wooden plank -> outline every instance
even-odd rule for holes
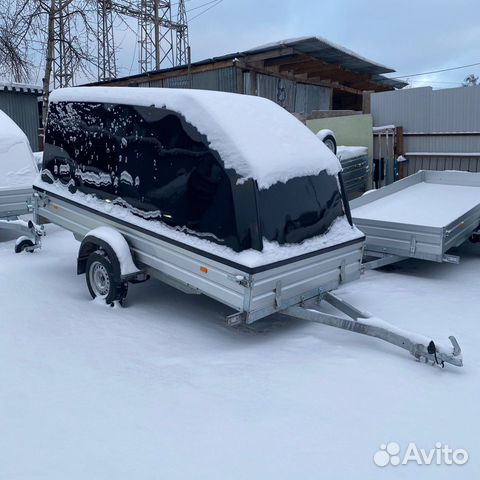
[[[339,117],[359,115],[363,113],[358,111],[352,110],[332,110],[326,111],[322,110],[322,111],[315,110],[310,113],[305,115],[306,119],[308,120],[321,119]]]
[[[371,112],[371,95],[372,91],[364,91],[362,94],[362,110],[364,114],[370,114]]]
[[[281,74],[266,68],[259,67],[243,61],[244,60],[239,60],[238,66],[243,69],[262,74],[269,75],[276,77],[290,80],[311,85],[322,86],[329,88],[334,88],[341,91],[344,91],[358,95],[361,94],[361,91],[348,87],[347,87],[335,82],[323,81],[313,81],[307,77],[307,74],[302,74],[298,75],[287,73],[283,73]]]
[[[123,86],[127,86],[150,81],[159,81],[164,79],[186,75],[190,72],[187,65],[184,68],[172,70],[173,71],[160,71],[124,79],[112,80],[104,85]],[[226,60],[197,66],[192,65],[190,70],[192,74],[197,73],[201,73],[231,67],[235,64],[232,60]]]
[[[258,96],[257,79],[257,72],[253,71],[251,71],[251,83],[252,95]]]
[[[325,72],[340,72],[343,70],[339,67],[316,59],[306,59],[302,62],[298,62],[294,64],[288,64],[280,66],[279,69],[281,72],[286,71],[291,71],[296,73]]]
[[[291,55],[295,53],[294,49],[290,47],[284,47],[279,49],[271,50],[261,53],[249,55],[248,54],[243,57],[245,61],[251,63],[253,62],[264,61],[268,59],[272,59],[283,56]]]
[[[237,84],[237,93],[242,94],[246,93],[245,92],[244,89],[244,85],[243,72],[241,68],[235,67],[236,78]]]
[[[404,155],[405,152],[404,145],[403,127],[396,127],[395,132],[395,148],[394,152],[396,156]]]
[[[301,63],[313,58],[303,54],[292,54],[294,55],[289,55],[278,57],[280,58],[268,59],[264,60],[264,67],[272,67],[288,65],[294,65],[298,63]]]

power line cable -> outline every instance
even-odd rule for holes
[[[190,22],[199,17],[218,5],[224,1],[222,0],[217,0],[216,3],[215,3],[195,16],[189,19],[189,23]]]
[[[221,0],[212,0],[202,4],[195,7],[190,8],[187,12],[187,14],[195,10],[197,10],[204,7],[212,4],[215,3],[219,2]]]
[[[413,74],[394,77],[388,77],[391,79],[399,79],[425,75],[439,73],[456,70],[480,65],[480,62],[479,62],[471,64],[455,67],[448,68],[439,70],[420,73]]]

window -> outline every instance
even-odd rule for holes
[[[319,175],[291,179],[286,183],[277,183],[265,190],[259,190],[258,196],[263,235],[267,240],[279,242],[279,244],[298,243],[306,239],[325,233],[336,218],[344,214],[342,200],[336,178],[322,171]]]
[[[142,218],[160,220],[169,225],[239,250],[240,246],[237,233],[231,182],[216,153],[209,148],[206,138],[174,112],[154,107],[137,107],[122,105],[70,103],[51,104],[47,129],[44,168],[48,168],[55,177],[66,183],[73,178],[79,191],[96,194],[98,198],[109,198]]]

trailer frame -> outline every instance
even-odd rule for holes
[[[100,226],[110,228],[124,237],[126,247],[142,278],[154,277],[186,293],[206,295],[233,309],[234,313],[226,317],[227,325],[251,324],[274,313],[323,324],[375,337],[409,351],[416,359],[441,365],[448,363],[457,366],[463,366],[461,350],[455,337],[449,337],[452,344],[452,349],[438,348],[433,340],[418,341],[419,336],[399,329],[385,322],[375,322],[370,314],[362,312],[331,293],[342,284],[360,278],[364,237],[282,262],[278,262],[255,269],[246,267],[181,244],[129,223],[34,185],[34,220],[41,225],[51,222],[71,231],[78,240],[84,240]],[[330,304],[351,319],[325,313],[317,309],[322,301]],[[135,282],[136,278],[127,275],[122,280]],[[86,273],[80,269],[77,273]]]

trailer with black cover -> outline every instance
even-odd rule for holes
[[[226,319],[229,325],[250,324],[275,312],[380,338],[408,350],[418,359],[462,366],[461,350],[453,336],[450,347],[436,344],[428,338],[400,330],[348,305],[332,293],[340,284],[359,279],[365,236],[353,226],[338,160],[304,125],[279,106],[265,99],[251,96],[192,90],[86,87],[60,90],[53,93],[50,102],[41,179],[35,183],[35,217],[39,224],[53,222],[71,231],[81,243],[77,260],[77,272],[85,275],[91,295],[111,303],[124,300],[129,282],[139,282],[155,277],[187,293],[204,294],[230,307],[233,311]],[[326,301],[351,318],[324,313],[318,306]]]

